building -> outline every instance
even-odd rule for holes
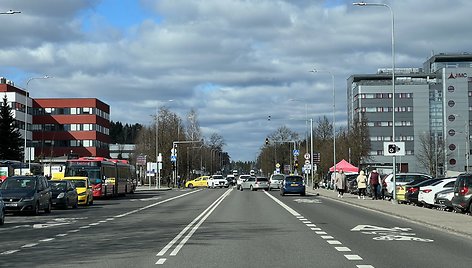
[[[15,86],[13,82],[0,76],[0,93],[2,93],[2,97],[6,95],[8,104],[12,107],[13,116],[16,121],[23,139],[26,133],[27,153],[27,159],[34,160],[39,160],[72,154],[80,156],[94,156],[109,157],[109,145],[110,141],[109,132],[110,123],[109,119],[110,109],[109,105],[95,98],[70,98],[30,99],[28,92]],[[28,157],[28,152],[31,152],[32,157]],[[25,125],[28,126],[25,132]]]
[[[110,144],[109,146],[110,156],[111,158],[116,159],[120,158],[121,159],[126,159],[130,160],[135,150],[136,145],[134,144]]]
[[[470,117],[472,92],[472,79],[466,74],[472,74],[472,55],[465,53],[461,54],[439,54],[433,56],[425,62],[423,68],[395,68],[395,142],[405,142],[405,156],[396,156],[397,171],[424,172],[430,173],[430,168],[419,160],[430,154],[428,160],[434,167],[436,174],[442,174],[446,171],[453,171],[460,172],[467,171],[469,166],[468,159],[470,152],[470,140],[469,127],[471,123]],[[351,125],[355,119],[365,119],[369,131],[371,146],[370,158],[364,160],[365,164],[378,167],[392,167],[392,156],[384,156],[384,142],[392,142],[392,76],[391,69],[381,69],[375,74],[352,75],[348,80],[348,121]]]
[[[96,156],[109,157],[109,142],[110,144],[109,129],[110,125],[109,118],[110,109],[108,105],[97,99],[93,98],[73,99],[70,98],[66,99],[33,99],[33,146],[35,149],[35,157],[42,159],[64,155],[71,153],[81,156]]]

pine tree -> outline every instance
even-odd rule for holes
[[[3,99],[2,105],[0,107],[0,159],[11,160],[17,160],[21,161],[23,157],[22,144],[22,140],[21,135],[18,129],[15,124],[15,120],[13,117],[12,109],[8,106],[7,101],[7,96],[5,95]]]

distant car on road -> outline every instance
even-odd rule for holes
[[[199,177],[198,177],[193,180],[188,181],[185,183],[185,187],[189,188],[200,187],[207,187],[208,185],[207,181],[209,177],[210,176],[201,176]]]
[[[272,174],[270,177],[269,182],[269,186],[268,190],[270,191],[272,189],[280,189],[284,178],[285,178],[285,175],[283,174]]]
[[[242,183],[246,181],[247,180],[253,176],[247,175],[240,175],[237,180],[237,184],[236,185],[238,190],[240,190]]]
[[[286,176],[282,184],[282,186],[280,192],[282,196],[286,194],[300,194],[301,196],[305,196],[306,194],[306,189],[303,178],[304,177],[292,175],[290,176]]]
[[[229,187],[228,181],[225,179],[224,178],[222,175],[216,174],[217,175],[213,175],[208,179],[207,184],[208,182],[208,188],[215,188],[219,187],[221,188],[225,187]]]
[[[55,207],[59,207],[68,208],[68,207],[77,208],[78,206],[78,194],[74,186],[70,181],[64,180],[50,180],[48,182],[51,188],[52,194],[52,201],[53,201],[52,205]]]
[[[37,216],[40,210],[44,210],[45,213],[50,213],[52,205],[52,194],[48,184],[47,179],[43,176],[36,175],[34,176],[13,176],[9,177],[1,184],[0,189],[5,204],[6,212],[30,212]]]
[[[269,183],[267,178],[265,177],[253,177],[251,176],[250,178],[243,182],[242,183],[240,187],[241,192],[242,191],[245,189],[249,189],[252,191],[256,191],[259,189],[266,189],[266,191],[269,187]]]
[[[61,179],[58,180],[66,180],[71,182],[74,186],[75,187],[78,194],[78,201],[79,205],[93,205],[93,193],[92,186],[89,181],[87,177],[65,177]],[[56,179],[53,180],[56,181]]]

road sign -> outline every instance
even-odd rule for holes
[[[299,150],[295,149],[294,151],[293,149],[293,154],[294,156],[298,156],[299,154]]]
[[[146,155],[139,155],[136,160],[138,165],[146,165]]]
[[[176,162],[177,158],[177,156],[175,155],[171,155],[171,162]]]
[[[384,156],[404,156],[405,154],[405,143],[403,142],[384,142]]]
[[[281,165],[278,163],[276,164],[276,168],[280,168]]]
[[[306,170],[311,170],[311,165],[309,164],[305,164],[304,167]]]
[[[305,159],[308,160],[311,158],[311,157],[309,153],[305,153],[304,156]]]
[[[169,151],[171,151],[171,155],[176,155],[177,151],[175,148],[173,148]]]
[[[313,162],[316,163],[320,163],[320,153],[318,152],[316,153],[314,153],[313,156]]]
[[[310,160],[305,160],[305,164],[311,164]]]

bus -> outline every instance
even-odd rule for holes
[[[79,157],[81,158],[67,160],[64,176],[66,177],[73,176],[83,176],[88,177],[92,187],[94,198],[105,198],[117,196],[122,196],[134,192],[135,188],[133,185],[135,181],[134,177],[133,166],[124,161],[109,159],[101,157]]]
[[[38,163],[24,163],[20,161],[14,160],[0,160],[0,185],[7,177],[15,175],[42,175],[43,171],[42,165]]]

